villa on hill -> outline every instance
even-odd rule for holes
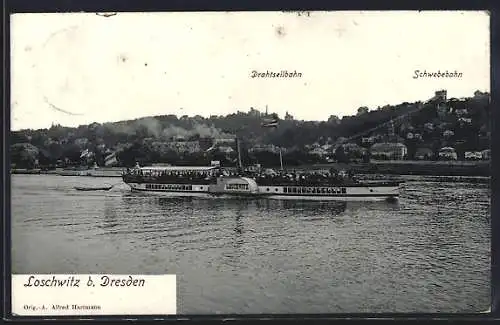
[[[406,159],[407,155],[407,148],[404,144],[400,143],[394,143],[387,142],[383,143],[376,143],[370,147],[370,151],[371,157],[375,159],[390,160],[401,160]]]

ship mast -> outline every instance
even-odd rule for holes
[[[273,113],[273,119],[269,120],[267,120],[266,124],[261,124],[264,126],[268,126],[268,127],[272,125],[272,127],[277,127],[278,117]],[[279,147],[279,155],[281,171],[283,171],[284,170],[283,166],[282,149],[283,148]],[[268,106],[266,103],[266,110],[265,115],[266,119],[269,115],[268,114]],[[276,118],[274,117],[276,116]],[[287,114],[288,116],[288,113]]]
[[[281,169],[283,172],[283,169],[284,171],[283,166],[282,151],[281,146],[279,150],[280,162]]]
[[[237,136],[236,139],[237,150],[238,158],[238,166],[239,170],[242,170],[242,162],[241,157],[240,142]]]

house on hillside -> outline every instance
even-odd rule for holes
[[[403,144],[398,142],[394,143],[388,142],[382,143],[377,143],[371,146],[370,151],[372,158],[376,159],[391,160],[401,160],[406,159],[407,155],[407,147]]]
[[[336,142],[341,143],[343,143],[347,141],[347,138],[343,137],[338,137],[336,140]]]
[[[83,148],[89,143],[89,139],[85,138],[78,138],[74,140],[74,144],[81,148]]]
[[[280,147],[277,146],[272,144],[257,144],[248,150],[252,153],[259,152],[271,152],[276,154],[280,152]],[[282,147],[282,152],[284,152],[284,150]]]
[[[162,141],[156,141],[151,144],[152,149],[155,151],[163,154],[164,153],[169,149],[172,148],[168,145],[169,144]],[[109,153],[111,153],[110,151]]]
[[[464,153],[465,159],[466,160],[479,160],[483,159],[482,154],[482,152],[478,151],[468,151]]]
[[[171,142],[167,144],[168,148],[169,148],[174,151],[180,153],[193,153],[200,152],[201,150],[200,146],[198,141],[174,141],[176,142]]]
[[[343,148],[345,153],[352,152],[363,152],[364,150],[365,149],[355,143],[345,143],[347,144],[343,144],[342,147]]]
[[[364,156],[367,151],[366,149],[362,147],[355,143],[346,143],[341,146],[343,150],[345,155],[350,159],[360,159]]]
[[[438,155],[439,159],[444,160],[456,160],[459,158],[455,149],[451,147],[444,147],[440,149]]]
[[[434,156],[433,150],[429,148],[418,148],[416,151],[415,155],[415,159],[420,160],[431,160]]]
[[[434,124],[430,122],[426,123],[424,125],[424,130],[428,132],[432,132],[434,129]]]
[[[376,140],[374,136],[369,136],[371,137],[363,137],[361,142],[362,142],[363,145],[372,145],[375,141]]]
[[[445,130],[443,133],[443,137],[448,138],[449,138],[455,135],[454,131],[450,130]]]
[[[309,152],[310,155],[314,155],[320,157],[324,157],[329,154],[328,153],[328,152],[320,147],[317,147],[310,151]]]
[[[172,141],[177,142],[185,141],[186,140],[185,136],[181,135],[177,135],[172,137]]]
[[[470,118],[464,117],[460,117],[458,120],[461,125],[468,125],[472,124],[472,119]]]
[[[465,108],[461,109],[456,109],[454,113],[455,113],[455,115],[459,117],[468,115],[469,111]]]

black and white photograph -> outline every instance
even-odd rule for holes
[[[176,314],[196,315],[249,314],[420,313],[486,313],[491,307],[490,146],[490,17],[487,11],[271,11],[267,12],[201,12],[19,13],[10,16],[11,77],[10,146],[12,274],[46,274],[176,275]]]

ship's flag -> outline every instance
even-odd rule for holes
[[[80,158],[88,157],[89,155],[89,149],[84,149],[86,150],[82,151],[82,154],[81,152]]]
[[[116,156],[116,152],[113,152],[105,157],[105,161],[104,162],[105,166],[108,166],[114,164],[118,162]]]

